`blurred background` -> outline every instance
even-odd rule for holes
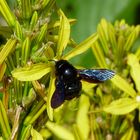
[[[77,20],[77,22],[73,27],[72,35],[77,42],[80,42],[96,31],[97,24],[99,23],[102,18],[104,18],[111,22],[113,22],[117,20],[125,19],[127,24],[135,24],[135,25],[140,23],[140,1],[138,0],[116,0],[118,1],[110,0],[74,0],[76,1],[70,0],[57,0],[57,4],[63,9],[67,17],[72,18],[76,18]]]

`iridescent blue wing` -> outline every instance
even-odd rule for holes
[[[64,87],[64,83],[62,81],[58,80],[56,80],[56,88],[52,97],[51,102],[51,107],[55,109],[56,108],[60,106],[62,103],[63,105],[64,99],[64,91],[65,93],[64,89],[65,91]]]
[[[84,69],[82,70],[77,70],[79,77],[83,80],[93,83],[98,83],[103,82],[107,80],[112,78],[115,74],[115,72],[111,70],[105,69]]]

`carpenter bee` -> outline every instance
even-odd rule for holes
[[[80,96],[80,92],[82,88],[82,85],[81,80],[84,80],[91,83],[100,83],[105,81],[111,78],[115,75],[115,72],[111,70],[105,69],[77,69],[68,62],[69,61],[64,60],[60,60],[55,62],[55,69],[56,79],[55,84],[56,88],[53,95],[52,94],[51,104],[52,108],[56,108],[63,104],[65,100],[70,100],[76,97],[78,97]]]

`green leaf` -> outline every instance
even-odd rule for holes
[[[140,92],[140,66],[138,58],[135,56],[137,55],[131,54],[128,56],[128,62],[127,60],[128,66],[129,64],[131,69],[130,72],[132,77],[136,85],[136,89]]]
[[[89,118],[88,113],[90,105],[89,100],[89,99],[86,95],[82,95],[81,94],[79,107],[76,120],[78,132],[78,134],[81,139],[82,140],[87,140],[88,138],[90,129],[89,124]]]
[[[96,33],[92,35],[84,41],[82,42],[69,52],[61,58],[67,60],[69,59],[84,52],[93,45],[94,42],[95,44],[96,40],[97,42],[98,36]]]
[[[130,85],[128,82],[118,75],[115,75],[111,80],[113,83],[114,84],[120,89],[125,92],[132,97],[135,97],[136,96],[136,92],[135,91]]]
[[[52,121],[53,119],[53,110],[51,106],[51,99],[53,94],[55,90],[55,75],[53,70],[52,69],[52,73],[51,73],[49,86],[48,93],[47,98],[48,96],[47,101],[47,112],[50,120]]]
[[[74,135],[67,129],[55,123],[48,121],[46,124],[46,126],[53,134],[54,132],[54,136],[55,134],[59,139],[66,140],[75,140]]]
[[[36,131],[36,130],[32,128],[31,131],[32,140],[43,140],[43,138],[40,133]]]
[[[3,62],[9,54],[14,47],[16,46],[17,40],[15,39],[9,39],[0,52],[0,64],[4,63]]]
[[[38,63],[40,64],[35,64],[28,66],[26,66],[22,68],[17,68],[12,71],[12,73],[13,77],[14,77],[19,80],[22,81],[32,81],[37,80],[44,76],[45,74],[49,73],[51,69],[49,64],[48,64]]]
[[[60,57],[61,57],[63,51],[66,47],[68,43],[70,35],[70,24],[67,18],[64,14],[62,10],[59,10],[60,18],[60,25],[58,37],[57,50],[57,56]]]
[[[136,109],[140,104],[140,101],[139,103],[136,99],[126,98],[123,98],[116,100],[112,102],[107,106],[103,108],[103,112],[104,111],[108,113],[110,113],[116,115],[123,115],[128,113]]]

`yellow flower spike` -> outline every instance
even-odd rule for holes
[[[108,25],[108,32],[109,40],[110,40],[113,51],[115,54],[115,50],[117,46],[116,33],[116,32],[113,25],[110,23]]]
[[[53,108],[51,106],[51,99],[53,94],[55,90],[55,74],[53,70],[52,70],[50,78],[49,89],[48,88],[47,102],[47,110],[48,116],[51,121],[53,121]]]
[[[29,19],[31,17],[32,13],[31,1],[29,0],[21,0],[21,1],[22,15],[24,19]]]
[[[108,55],[109,50],[108,45],[108,22],[104,19],[102,19],[100,24],[98,26],[97,31],[99,35],[99,38],[103,47],[103,49],[106,55],[107,53]]]
[[[84,52],[91,47],[92,47],[93,44],[97,41],[98,37],[97,33],[93,34],[84,41],[82,42],[69,52],[61,58],[67,60],[69,59],[80,54]]]
[[[10,9],[8,5],[7,4],[6,0],[0,0],[0,11],[4,18],[8,24],[9,26],[14,27],[15,25],[16,18],[13,13]]]
[[[98,63],[101,68],[107,68],[107,64],[106,63],[104,54],[101,48],[100,47],[99,43],[97,42],[92,46],[92,50],[96,58]]]
[[[16,45],[17,41],[16,39],[11,39],[13,38],[9,39],[0,52],[0,64],[4,63],[3,62],[12,50]]]
[[[57,50],[57,54],[58,58],[61,57],[63,51],[66,47],[68,43],[70,35],[70,24],[67,18],[64,14],[62,10],[60,8],[59,12],[60,18],[60,26],[58,36]]]
[[[37,43],[41,43],[45,37],[47,30],[48,24],[47,23],[45,24],[41,27],[40,32],[38,36],[36,41]]]
[[[19,22],[17,20],[15,23],[15,31],[16,29],[15,33],[18,38],[23,39],[23,33],[22,28]]]
[[[38,19],[38,15],[37,11],[34,11],[34,12],[31,19],[30,24],[30,29],[33,30],[34,29],[36,24],[37,24]]]
[[[125,50],[129,51],[132,46],[137,38],[138,38],[139,33],[140,29],[140,26],[136,26],[133,30],[128,37],[124,46]]]
[[[50,1],[51,0],[41,0],[43,1],[38,1],[42,4],[42,8],[45,8],[48,4]]]
[[[22,63],[25,65],[27,62],[29,58],[30,50],[30,44],[31,46],[29,37],[26,37],[26,38],[23,43],[22,48],[21,55]]]

